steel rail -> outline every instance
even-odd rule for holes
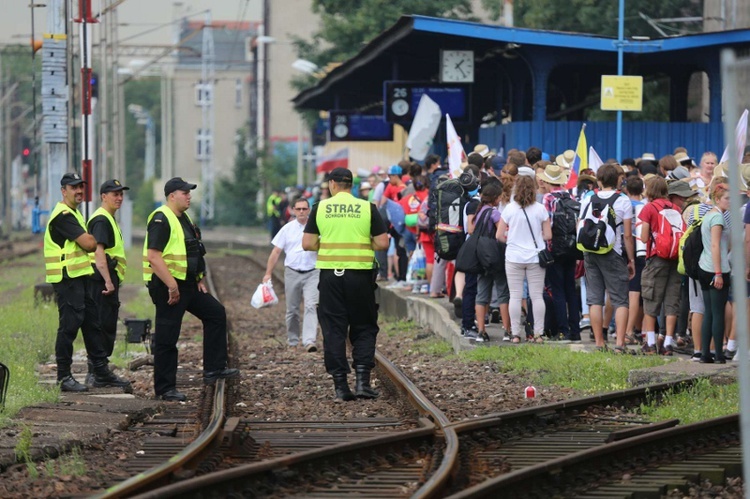
[[[424,427],[366,439],[355,442],[344,443],[255,463],[248,464],[179,482],[136,496],[138,499],[199,496],[204,492],[210,495],[220,495],[220,491],[242,487],[254,480],[262,480],[264,476],[271,477],[280,470],[301,469],[326,459],[352,460],[362,455],[362,451],[371,451],[378,448],[390,448],[394,445],[404,445],[411,442],[430,441],[434,444],[435,439],[441,437],[446,440],[444,456],[438,469],[432,476],[412,497],[433,497],[443,492],[457,459],[458,451],[458,438],[453,430],[441,431],[449,422],[447,418],[400,370],[377,351],[376,360],[378,368],[393,384],[423,417],[419,420]]]
[[[215,386],[211,418],[205,430],[181,451],[161,464],[149,469],[107,489],[104,493],[94,497],[110,499],[128,497],[142,491],[146,488],[168,481],[175,473],[200,459],[206,451],[210,450],[215,443],[219,442],[223,432],[223,426],[226,416],[225,412],[226,384],[224,379],[219,379]],[[206,264],[206,285],[213,296],[217,296],[216,289],[213,282],[208,264]]]
[[[707,435],[719,435],[723,432],[739,432],[739,415],[735,414],[706,421],[664,429],[655,428],[654,432],[608,443],[501,475],[451,495],[449,499],[463,499],[485,497],[496,497],[500,494],[505,497],[540,497],[551,492],[544,487],[572,487],[564,480],[573,481],[576,473],[583,470],[595,476],[598,470],[609,468],[611,473],[623,472],[612,463],[621,463],[627,460],[642,460],[648,463],[648,467],[659,466],[652,460],[661,453],[671,454],[667,449],[671,446],[678,450],[673,453],[686,456],[690,454],[689,440],[698,438],[705,442]]]

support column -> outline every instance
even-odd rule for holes
[[[722,122],[722,102],[721,75],[718,63],[712,65],[705,70],[708,77],[709,91],[709,122]]]
[[[670,122],[683,122],[687,121],[687,110],[688,88],[690,76],[690,72],[675,72],[670,75]]]
[[[534,90],[533,97],[533,121],[546,121],[547,111],[546,101],[548,90],[549,68],[545,66],[546,67],[536,67],[533,71],[533,86]]]

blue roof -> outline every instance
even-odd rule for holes
[[[471,38],[512,43],[612,52],[617,52],[617,38],[586,34],[499,26],[466,21],[419,16],[409,16],[413,19],[412,30]],[[623,48],[624,53],[642,53],[662,51],[681,50],[737,43],[750,43],[750,29],[703,33],[645,40],[626,39]]]

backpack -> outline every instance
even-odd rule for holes
[[[580,212],[580,203],[576,200],[567,192],[565,191],[553,194],[557,200],[555,210],[552,215],[552,228],[551,251],[555,259],[566,259],[573,260],[582,259],[581,253],[577,247],[577,232],[578,216]]]
[[[583,252],[606,254],[612,250],[616,241],[616,215],[613,207],[621,193],[616,192],[607,199],[603,199],[596,193],[592,196],[578,224],[577,248]]]
[[[658,200],[653,203],[658,210],[656,226],[651,228],[651,235],[655,255],[663,259],[674,260],[678,259],[679,253],[680,240],[685,232],[685,224],[680,213],[671,202]]]
[[[694,205],[694,222],[688,226],[680,240],[679,249],[678,272],[683,275],[686,275],[692,279],[698,281],[700,273],[699,260],[704,248],[701,231],[702,219],[698,215],[698,205]]]
[[[466,239],[463,227],[463,210],[467,200],[464,194],[464,189],[456,178],[441,182],[435,190],[435,210],[430,210],[432,217],[434,211],[435,225],[434,243],[436,252],[441,259],[450,260],[455,259],[461,246]]]
[[[431,184],[427,201],[427,212],[429,223],[428,229],[430,233],[434,233],[437,225],[437,203],[438,187],[445,181],[451,179],[446,175],[442,175],[437,178],[437,182],[435,184]]]

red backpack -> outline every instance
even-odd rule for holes
[[[658,212],[655,226],[650,227],[653,247],[656,256],[670,260],[677,260],[679,255],[679,247],[680,241],[686,229],[684,221],[680,212],[671,202],[664,200],[656,200],[653,203]]]

